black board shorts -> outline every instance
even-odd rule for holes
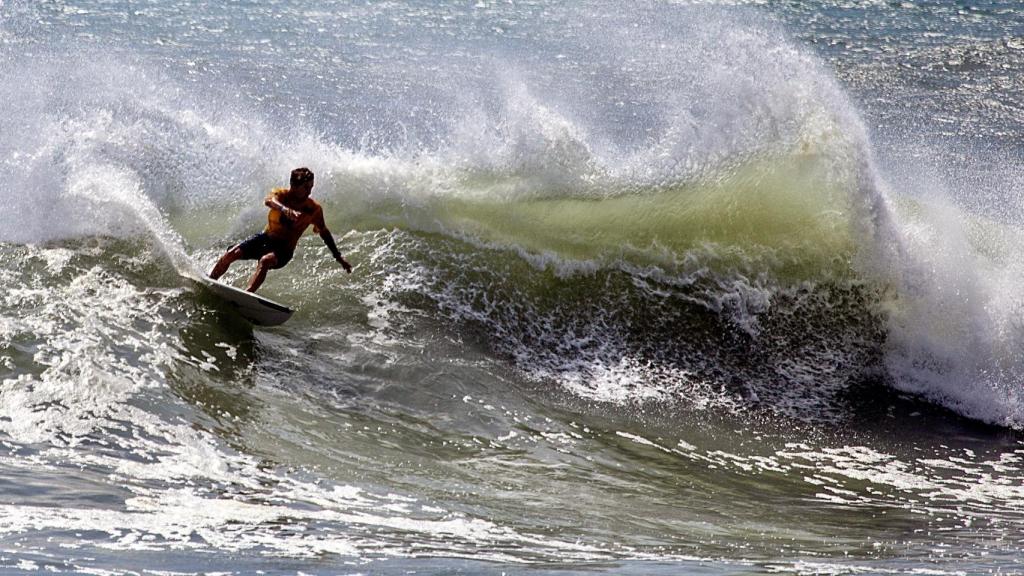
[[[244,260],[258,259],[269,253],[273,252],[277,258],[277,264],[272,268],[280,268],[287,264],[291,259],[294,253],[293,249],[282,242],[272,238],[265,232],[260,232],[238,244],[236,248],[240,249]]]

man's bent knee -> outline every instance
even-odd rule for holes
[[[237,246],[231,248],[223,254],[220,260],[225,261],[232,263],[242,258],[243,254],[241,248]]]
[[[211,278],[216,279],[220,278],[234,262],[240,259],[243,255],[241,249],[237,246],[230,249],[222,255],[215,264],[209,275]]]
[[[275,254],[269,253],[260,258],[259,263],[262,266],[268,269],[272,269],[276,268],[278,264],[278,260]]]

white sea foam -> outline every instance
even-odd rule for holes
[[[410,554],[424,540],[444,542],[443,554],[517,563],[525,560],[517,554],[499,551],[503,547],[583,561],[634,555],[625,550],[554,540],[388,491],[380,493],[269,468],[257,459],[228,448],[222,439],[173,415],[190,411],[166,391],[168,372],[177,364],[202,364],[177,345],[165,319],[178,290],[140,290],[116,275],[97,268],[76,269],[78,254],[67,255],[65,248],[28,250],[29,258],[49,263],[62,262],[60,273],[75,274],[69,285],[33,289],[11,287],[2,294],[4,308],[26,310],[19,323],[4,327],[4,336],[31,337],[39,342],[32,361],[40,370],[4,379],[0,387],[0,430],[12,445],[37,449],[31,459],[14,453],[3,459],[7,470],[23,469],[34,477],[96,477],[97,487],[124,504],[123,508],[37,505],[30,503],[6,503],[0,515],[0,534],[10,537],[41,533],[72,548],[87,546],[125,552],[184,550],[255,551],[307,558],[325,554],[361,558]],[[414,542],[373,535],[382,533],[420,534]],[[493,546],[493,551],[480,556],[480,545]],[[153,406],[147,398],[159,398],[162,405]]]
[[[433,554],[508,562],[678,558],[669,551],[550,538],[548,533],[407,495],[318,479],[315,464],[294,472],[231,447],[245,444],[197,402],[184,401],[171,372],[189,367],[220,373],[220,357],[250,359],[239,342],[188,352],[177,328],[193,319],[177,288],[150,288],[105,266],[75,264],[90,251],[75,239],[148,237],[178,269],[262,224],[261,197],[296,165],[311,165],[331,226],[370,229],[350,242],[366,254],[366,279],[344,295],[371,312],[346,341],[402,357],[395,344],[422,351],[447,325],[424,336],[402,324],[419,316],[481,328],[488,349],[527,376],[612,408],[647,402],[738,412],[759,403],[791,417],[827,417],[871,350],[856,331],[823,335],[811,321],[774,333],[770,322],[830,318],[829,283],[868,281],[893,297],[877,302],[887,314],[886,365],[895,384],[975,417],[1019,427],[1019,369],[1015,254],[1021,243],[1011,229],[992,243],[979,242],[965,213],[934,202],[898,212],[857,109],[817,57],[785,40],[784,30],[737,15],[691,12],[692,18],[662,18],[663,4],[596,15],[570,6],[558,19],[534,15],[499,22],[527,49],[490,50],[470,42],[440,55],[432,49],[471,35],[451,27],[447,12],[381,19],[416,31],[397,50],[355,49],[369,39],[364,29],[334,45],[353,49],[339,56],[326,49],[299,61],[287,41],[238,45],[259,58],[224,53],[206,62],[165,43],[193,41],[225,14],[184,15],[176,5],[141,6],[132,18],[167,21],[173,29],[96,47],[88,9],[18,7],[48,29],[36,43],[0,17],[0,158],[3,181],[0,239],[47,281],[30,281],[0,270],[4,309],[18,312],[0,319],[0,344],[10,351],[0,391],[0,429],[15,469],[103,486],[96,501],[59,507],[43,502],[5,504],[0,529],[13,536],[40,534],[72,547],[95,545],[123,552],[179,549],[319,557]],[[621,433],[630,448],[739,476],[778,475],[822,506],[905,510],[941,528],[1020,518],[1017,457],[932,454],[916,460],[861,446],[794,447],[758,455]],[[503,430],[497,438],[513,447],[529,440],[566,456],[584,447],[587,430]],[[276,399],[258,378],[224,393],[262,395],[244,432],[264,435],[259,409]],[[391,5],[368,5],[316,18],[377,17]],[[289,361],[300,362],[317,340],[288,343]],[[217,46],[254,31],[223,25]],[[695,346],[725,332],[733,351]],[[552,45],[537,49],[522,32],[554,22],[537,36]],[[354,373],[315,375],[332,384],[366,376]],[[496,412],[492,401],[473,397],[472,409]],[[355,120],[321,123],[339,108]],[[796,565],[785,569],[832,570],[835,564]],[[691,331],[650,325],[666,317]],[[729,352],[750,361],[714,364]],[[271,440],[294,432],[270,430]]]
[[[722,274],[716,288],[693,298],[756,335],[759,316],[771,310],[779,288],[763,276],[816,244],[810,240],[799,245],[799,233],[767,249],[739,233],[723,242],[680,242],[658,230],[666,215],[645,216],[626,203],[602,213],[587,210],[604,202],[637,199],[673,186],[697,185],[734,174],[753,158],[813,158],[835,189],[816,200],[855,241],[854,262],[859,273],[896,287],[898,302],[890,308],[889,371],[897,387],[925,395],[970,416],[1015,426],[1019,418],[1018,329],[1010,319],[1022,306],[1012,294],[1020,272],[978,254],[965,230],[962,211],[925,210],[916,222],[895,215],[868,136],[847,96],[813,56],[765,30],[712,19],[712,25],[688,30],[695,41],[661,48],[675,59],[675,76],[658,79],[643,96],[658,102],[651,137],[641,146],[620,144],[594,116],[527,71],[511,69],[480,94],[485,105],[465,107],[449,119],[454,127],[443,148],[366,151],[293,129],[287,143],[252,111],[224,108],[225,101],[202,102],[181,85],[152,72],[144,62],[125,62],[109,56],[5,63],[5,74],[23,77],[26,66],[48,72],[3,88],[19,109],[3,118],[5,132],[30,136],[2,142],[12,190],[34,190],[32,195],[6,193],[14,208],[5,212],[0,238],[21,243],[85,235],[149,235],[180,271],[192,268],[188,244],[239,236],[258,220],[257,210],[239,210],[281,179],[266,167],[311,164],[319,174],[317,193],[337,219],[444,234],[482,247],[511,250],[538,268],[569,277],[614,267],[671,283],[692,283],[695,275],[717,274],[716,261],[748,263],[738,274]],[[600,399],[663,398],[671,391],[644,383],[651,374],[635,370],[637,360],[603,354],[584,367],[556,369],[568,389]],[[536,202],[576,202],[562,223],[528,224],[545,212],[528,206]],[[799,363],[779,367],[780,377],[804,390],[823,373]],[[757,198],[742,197],[705,216],[730,222]],[[219,228],[187,223],[226,208],[233,212]],[[667,56],[660,54],[636,62],[635,76],[648,77]],[[583,243],[575,237],[590,218],[594,230]],[[95,81],[126,71],[131,79],[122,83]],[[682,206],[708,200],[699,194],[677,198]],[[74,92],[60,86],[59,77],[70,74]],[[683,219],[676,228],[701,225],[701,219]],[[169,84],[169,90],[154,90],[154,78]],[[740,192],[757,195],[765,190],[756,186]],[[599,49],[614,55],[616,47],[601,45]],[[684,370],[673,378],[688,381]]]

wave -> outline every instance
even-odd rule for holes
[[[558,73],[558,53],[546,53],[537,71],[511,54],[493,51],[485,57],[502,64],[500,75],[473,76],[454,55],[438,55],[429,76],[445,76],[418,100],[408,94],[391,110],[357,97],[348,105],[380,114],[380,126],[406,126],[401,134],[346,131],[346,124],[316,125],[231,92],[248,86],[215,83],[209,76],[186,80],[140,55],[81,53],[65,45],[1,62],[0,97],[10,104],[0,119],[4,211],[0,213],[0,242],[27,244],[93,236],[152,237],[175,268],[205,267],[216,251],[261,224],[260,198],[298,164],[313,167],[332,230],[357,230],[348,242],[367,263],[367,298],[392,311],[414,291],[426,295],[440,314],[480,324],[493,336],[493,347],[530,375],[602,399],[667,397],[703,389],[699,397],[734,404],[737,396],[803,417],[834,413],[842,392],[871,374],[977,419],[1018,427],[1024,424],[1018,393],[1024,384],[1015,290],[1024,271],[1011,260],[1022,244],[1013,227],[983,222],[996,252],[970,235],[978,219],[931,196],[911,203],[889,188],[858,110],[821,62],[764,22],[745,23],[727,13],[697,11],[698,19],[672,19],[637,40],[606,32],[631,28],[597,22],[586,46],[617,67]],[[393,72],[412,86],[427,86],[422,70],[396,64]],[[283,89],[274,95],[284,101],[308,97]],[[580,54],[580,37],[559,47]],[[410,110],[434,112],[414,122]],[[656,39],[659,50],[640,49]]]

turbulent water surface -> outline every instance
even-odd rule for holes
[[[1024,290],[1024,165],[1024,11],[1012,0],[841,0],[620,2],[387,2],[91,0],[0,2],[0,569],[92,573],[630,573],[964,573],[1024,571]],[[345,275],[315,235],[305,236],[291,265],[272,273],[260,293],[298,308],[291,322],[274,329],[255,328],[179,274],[208,270],[224,249],[263,226],[265,194],[303,164],[317,173],[314,195],[355,272]],[[237,263],[225,279],[242,286],[253,264]]]

